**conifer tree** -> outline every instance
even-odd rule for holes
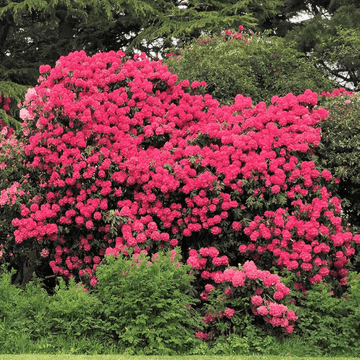
[[[277,36],[285,37],[287,44],[292,44],[299,51],[305,54],[312,63],[321,71],[331,73],[333,79],[337,81],[339,87],[343,86],[349,90],[360,91],[360,25],[359,21],[360,15],[360,2],[356,0],[286,0],[278,13],[265,19],[259,26],[263,29],[272,29]]]

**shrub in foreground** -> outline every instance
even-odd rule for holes
[[[113,255],[107,256],[98,269],[99,284],[91,293],[84,290],[84,286],[76,284],[72,278],[67,285],[61,278],[54,295],[50,296],[41,288],[41,284],[37,279],[28,283],[25,290],[11,284],[11,273],[4,271],[0,274],[0,318],[2,326],[0,330],[0,347],[5,353],[20,337],[26,345],[23,350],[29,351],[29,343],[38,344],[45,339],[51,345],[49,351],[64,351],[67,347],[66,343],[62,345],[59,339],[78,343],[85,339],[95,339],[100,340],[109,347],[116,348],[118,353],[139,354],[184,354],[198,342],[194,336],[195,330],[200,324],[198,313],[191,307],[198,301],[188,295],[193,277],[188,274],[190,266],[181,264],[175,249],[169,254],[157,253],[151,259],[143,254],[135,254],[130,260],[120,255],[116,260]],[[23,353],[21,346],[14,346],[10,353]],[[31,350],[37,349],[35,344]]]
[[[86,339],[98,344],[98,340],[110,347],[115,344],[110,343],[101,326],[99,302],[96,297],[84,292],[82,287],[71,280],[67,286],[61,278],[59,285],[55,290],[54,296],[49,296],[42,287],[42,283],[36,278],[28,283],[25,289],[11,284],[11,277],[15,271],[8,272],[3,266],[0,273],[0,345],[1,353],[10,353],[14,354],[25,353],[47,353],[51,352],[56,353],[69,350],[68,343],[84,343],[82,349],[77,349],[77,353],[84,353],[95,350]]]
[[[141,294],[141,289],[136,287],[134,279],[130,274],[133,270],[137,273],[142,265],[136,266],[140,262],[132,260],[125,267],[129,274],[120,276],[132,282],[125,287],[134,289],[117,295],[115,291],[111,297],[109,290],[103,298],[111,299],[110,304],[100,303],[97,293],[84,292],[84,288],[71,280],[67,286],[61,279],[54,296],[49,297],[36,280],[28,283],[26,290],[11,285],[11,273],[3,270],[0,274],[0,354],[19,354],[31,353],[40,354],[119,354],[128,353],[140,355],[146,353],[159,355],[174,353],[198,355],[249,355],[253,354],[274,355],[316,356],[335,355],[357,356],[360,350],[358,325],[360,318],[360,283],[358,274],[350,273],[349,290],[342,298],[335,298],[327,285],[321,284],[316,285],[304,295],[298,294],[297,303],[293,305],[300,318],[299,325],[292,334],[285,337],[281,332],[270,332],[256,323],[256,319],[246,310],[252,300],[249,295],[239,299],[244,307],[240,313],[232,317],[233,328],[229,329],[219,316],[216,320],[217,326],[212,325],[214,330],[219,332],[219,336],[207,342],[196,341],[191,333],[179,332],[180,328],[186,323],[190,329],[194,324],[189,313],[190,307],[177,306],[168,299],[159,302],[155,301],[155,296],[137,300],[137,294]],[[165,275],[160,273],[152,274],[159,289],[153,289],[152,295],[159,294],[163,297],[161,284],[156,281],[162,278],[163,288],[169,289],[169,283],[184,285],[188,275],[181,270],[184,278],[174,278],[176,265],[172,262],[165,266],[167,260],[160,265],[153,262],[145,272],[154,265],[153,269],[166,268]],[[137,308],[134,313],[124,313],[125,317],[129,322],[123,331],[128,334],[124,338],[117,336],[121,329],[116,324],[121,318],[117,305],[121,307],[120,299],[125,303],[134,302],[133,308]],[[115,269],[118,276],[122,270],[114,265],[119,261],[110,255],[104,263],[104,275]],[[209,304],[215,305],[224,301],[220,290],[209,289]],[[153,337],[155,329],[159,337],[153,349],[141,347]],[[170,323],[164,326],[170,334],[166,334],[157,327],[164,319]],[[151,309],[165,318],[152,319]],[[150,323],[144,331],[146,321],[155,320],[154,326]],[[133,337],[129,335],[136,327],[140,329]],[[141,300],[145,301],[143,314],[138,310],[142,307]],[[145,309],[151,303],[155,304],[155,308]],[[152,277],[151,281],[146,283],[147,289],[151,288]],[[160,253],[158,259],[164,259],[164,255]],[[121,258],[119,263],[125,264],[125,259]],[[184,300],[184,295],[177,297]],[[140,282],[139,288],[145,284]],[[177,292],[170,288],[170,292]]]
[[[102,304],[103,326],[119,343],[119,348],[129,354],[159,354],[159,355],[184,353],[195,344],[194,333],[199,324],[199,317],[192,307],[197,301],[188,294],[191,289],[191,283],[194,277],[187,274],[191,267],[180,263],[175,249],[165,255],[162,251],[153,255],[151,259],[143,253],[133,255],[131,259],[120,255],[115,259],[114,255],[107,256],[97,270],[98,283],[93,292]]]

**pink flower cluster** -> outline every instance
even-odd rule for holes
[[[210,278],[207,274],[204,278],[212,279],[217,284],[222,284],[226,287],[224,293],[226,296],[223,301],[228,301],[235,296],[242,296],[237,293],[237,288],[242,287],[252,290],[254,285],[256,286],[255,295],[251,297],[252,310],[255,315],[262,316],[266,322],[270,323],[274,327],[283,327],[286,333],[292,333],[294,323],[297,318],[292,310],[288,310],[286,306],[277,302],[290,294],[290,289],[280,282],[280,277],[276,274],[272,274],[268,271],[259,270],[253,261],[246,261],[242,267],[238,268],[227,268],[223,271],[218,271],[210,273]],[[236,309],[226,308],[225,312],[207,313],[204,317],[204,322],[207,324],[215,323],[218,319],[222,319],[224,316],[229,319],[234,315]],[[203,301],[207,301],[211,291],[216,287],[208,283],[205,287],[205,291],[199,295]],[[207,256],[210,249],[201,248],[197,257],[200,263],[202,259],[201,253]],[[206,334],[202,332],[197,337],[207,341],[211,336],[211,332]],[[189,263],[194,264],[196,255],[194,250],[190,250],[191,255],[188,259],[193,259]],[[196,267],[193,269],[197,270],[200,268]],[[268,300],[273,297],[273,301]],[[218,253],[213,255],[217,257]],[[263,296],[267,293],[267,297]],[[203,270],[202,274],[206,273]]]
[[[4,95],[0,94],[0,109],[3,109],[6,113],[9,117],[10,115],[10,109],[11,97],[5,97]],[[13,133],[14,132],[12,128],[9,129],[7,125],[4,121],[4,120],[0,118],[0,126],[1,134],[11,136]]]
[[[348,91],[344,88],[339,88],[341,89],[334,89],[332,93],[328,92],[323,92],[319,94],[321,96],[335,98],[335,97],[347,95],[352,96],[357,96],[356,93],[352,92],[353,91]]]
[[[244,230],[254,244],[254,248],[260,256],[272,253],[278,265],[296,272],[311,283],[329,280],[328,276],[339,279],[341,286],[347,283],[346,277],[348,272],[344,267],[350,260],[351,256],[355,254],[355,250],[351,244],[360,243],[360,235],[354,235],[350,232],[345,232],[341,223],[341,213],[340,200],[332,196],[324,186],[319,191],[320,198],[316,197],[309,203],[304,202],[300,199],[290,202],[293,207],[293,213],[281,208],[274,212],[266,211],[263,216],[257,216]],[[243,245],[239,246],[239,251],[246,254],[251,244],[247,248]],[[330,181],[329,173],[324,170],[320,175]],[[311,173],[315,165],[310,163],[308,173]],[[314,175],[320,176],[315,169]],[[299,177],[302,171],[298,171]]]
[[[198,41],[199,46],[200,45],[214,41],[226,41],[241,40],[243,41],[242,45],[246,45],[248,43],[252,41],[250,40],[248,34],[247,34],[243,32],[244,28],[242,25],[239,26],[240,32],[234,32],[230,30],[225,30],[222,36],[214,38],[205,38]],[[166,55],[167,58],[171,60],[175,60],[179,59],[182,55],[181,52],[181,48],[177,53],[173,52],[173,51],[167,54]]]
[[[25,193],[21,188],[21,187],[20,183],[16,182],[14,182],[9,188],[1,190],[0,199],[0,207],[4,207],[4,205],[10,205],[10,206],[15,204],[18,197],[24,195]]]

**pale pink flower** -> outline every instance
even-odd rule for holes
[[[41,256],[45,258],[46,257],[49,255],[49,250],[47,249],[43,249],[40,254]]]

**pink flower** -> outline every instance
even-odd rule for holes
[[[279,185],[275,185],[271,187],[271,192],[274,194],[276,194],[280,192],[280,190],[281,190]]]
[[[199,339],[204,340],[206,341],[210,336],[209,334],[203,333],[201,330],[199,333],[198,331],[195,335],[195,338]]]
[[[242,271],[237,271],[234,275],[231,281],[234,287],[243,286],[245,282],[245,277],[246,277],[244,272]]]
[[[51,69],[52,68],[48,65],[41,65],[39,68],[40,75],[41,74],[43,74],[49,72]]]
[[[208,253],[211,258],[214,258],[218,256],[219,255],[219,251],[214,247],[210,247],[209,249],[208,247]]]
[[[230,308],[226,308],[224,312],[224,316],[225,316],[230,319],[231,319],[235,312],[236,311]]]
[[[269,311],[270,315],[277,317],[280,317],[286,310],[287,312],[287,308],[285,305],[274,303],[273,302],[269,304]]]
[[[242,227],[242,224],[236,221],[235,220],[232,224],[232,229],[235,231],[240,231]]]
[[[84,222],[84,218],[82,216],[78,216],[75,218],[75,222],[79,225],[82,225]]]
[[[215,289],[216,288],[212,285],[210,284],[206,284],[208,285],[205,285],[205,291],[208,293],[210,293],[210,291]]]
[[[42,257],[47,257],[49,254],[49,250],[47,249],[43,249],[40,254]]]
[[[172,247],[176,247],[178,244],[178,240],[176,239],[171,239],[169,242],[169,243]]]
[[[211,229],[211,233],[214,235],[217,235],[221,233],[222,231],[221,227],[214,227]]]
[[[325,267],[323,267],[319,269],[319,274],[323,277],[327,276],[328,274],[329,276],[329,269]]]
[[[247,251],[247,246],[245,245],[240,245],[239,247],[239,251],[242,253],[246,253]],[[359,241],[360,243],[360,240]]]
[[[261,297],[262,296],[255,295],[257,296],[253,296],[251,299],[251,303],[255,306],[260,306],[262,304],[263,300]]]
[[[276,291],[274,294],[274,299],[276,300],[280,300],[284,298],[284,293],[280,291]]]
[[[293,326],[290,325],[286,327],[285,330],[286,333],[291,334],[292,333],[294,329]]]
[[[326,169],[321,172],[321,176],[326,180],[328,180],[328,181],[332,179],[332,175],[329,170]]]
[[[288,310],[286,315],[289,321],[294,321],[298,318],[295,314],[294,311],[290,310]]]
[[[257,310],[258,314],[262,316],[266,316],[268,313],[268,311],[266,307],[265,306],[261,306],[257,308]]]
[[[86,223],[86,228],[88,229],[92,229],[94,226],[93,222],[90,220],[89,219]]]
[[[225,295],[230,296],[232,292],[232,291],[230,287],[224,290]]]
[[[95,220],[100,220],[101,218],[101,213],[99,212],[94,212],[93,216]]]

